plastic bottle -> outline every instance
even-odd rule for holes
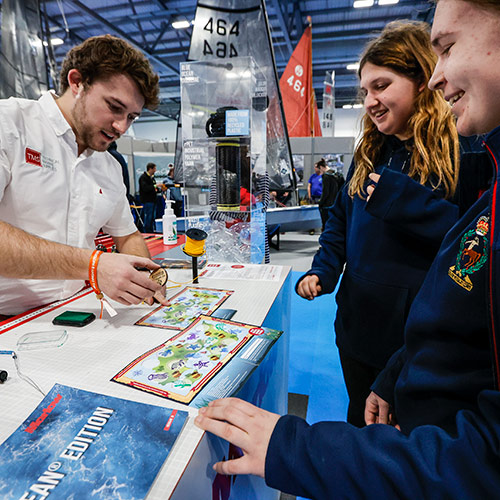
[[[177,222],[176,217],[171,206],[174,202],[174,200],[165,200],[166,205],[164,214],[162,219],[163,229],[163,241],[164,245],[170,245],[177,242]]]

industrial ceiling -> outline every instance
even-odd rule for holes
[[[391,21],[397,19],[432,20],[433,5],[427,1],[400,0],[395,4],[384,5],[388,0],[374,0],[372,7],[354,8],[354,0],[267,0],[266,7],[278,72],[281,76],[293,50],[308,23],[307,18],[311,17],[313,38],[313,83],[319,107],[321,107],[325,76],[327,71],[335,71],[335,98],[337,107],[357,103],[357,71],[345,69],[347,65],[356,62],[365,43]],[[197,2],[193,0],[68,0],[40,0],[42,15],[42,25],[49,25],[51,39],[59,38],[63,42],[55,47],[56,62],[59,66],[64,55],[70,47],[93,35],[109,33],[122,37],[141,49],[149,57],[160,76],[162,103],[160,113],[174,119],[179,111],[179,63],[187,60],[192,28],[174,29],[172,22],[194,20]]]

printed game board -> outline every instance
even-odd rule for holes
[[[138,357],[111,379],[130,386],[184,403],[189,403],[226,363],[246,344],[256,336],[260,336],[267,331],[263,328],[222,319],[201,315],[188,327],[165,343],[158,346]]]
[[[170,299],[172,305],[159,307],[136,322],[135,324],[139,325],[181,330],[185,328],[195,320],[201,314],[209,315],[217,309],[226,299],[230,297],[233,291],[204,288],[189,286]]]
[[[0,499],[38,499],[65,500],[69,499],[88,500],[139,500],[145,497],[181,431],[188,416],[187,412],[115,398],[62,385],[56,384],[38,406],[19,427],[0,447]]]

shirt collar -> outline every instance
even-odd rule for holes
[[[485,143],[495,148],[495,149],[500,148],[500,126],[492,130],[485,138]]]
[[[63,135],[70,130],[73,132],[69,123],[68,123],[56,102],[54,93],[48,92],[39,97],[39,102],[46,115],[53,127],[57,135]]]
[[[57,136],[66,136],[66,141],[72,144],[77,148],[76,137],[73,130],[60,109],[56,102],[55,96],[52,92],[48,92],[39,97],[39,102],[45,114],[52,126]],[[82,154],[83,156],[88,157],[94,154],[94,150],[87,148]]]

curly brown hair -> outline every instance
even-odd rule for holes
[[[77,69],[82,76],[84,86],[90,86],[94,81],[105,79],[117,74],[124,74],[129,76],[136,84],[145,101],[144,108],[155,109],[159,103],[159,77],[154,71],[148,59],[138,50],[133,47],[127,42],[117,37],[110,35],[103,35],[89,38],[79,45],[71,49],[67,54],[62,64],[60,78],[61,94],[68,90],[68,72],[72,69]]]
[[[425,83],[424,89],[415,96],[414,111],[408,122],[408,129],[412,134],[413,142],[409,176],[424,184],[430,180],[434,189],[442,187],[447,198],[454,194],[458,179],[459,157],[459,142],[453,115],[441,92],[433,92],[427,86],[436,64],[436,58],[430,42],[429,24],[415,21],[395,21],[388,24],[377,38],[369,42],[362,55],[358,72],[359,77],[366,63],[384,67],[414,81],[418,87]],[[386,138],[377,128],[366,112],[362,120],[363,128],[363,135],[355,150],[354,157],[356,168],[349,185],[349,193],[352,198],[355,194],[365,197],[364,186],[365,182],[379,160]]]

